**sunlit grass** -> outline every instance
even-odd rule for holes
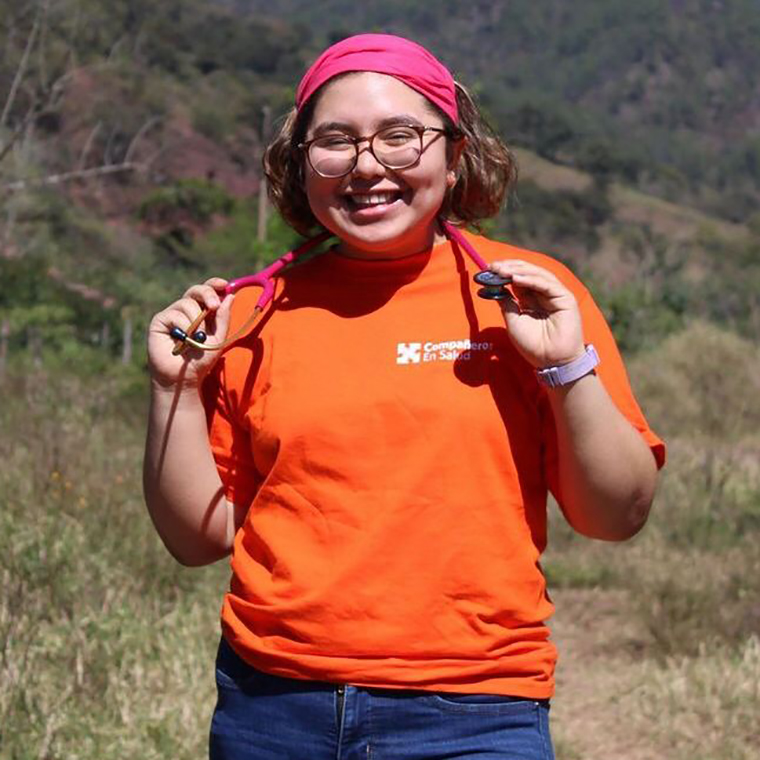
[[[89,381],[33,373],[10,382],[17,404],[3,405],[0,447],[4,463],[0,477],[0,756],[6,758],[203,757],[213,699],[213,656],[218,637],[218,611],[227,573],[224,567],[191,571],[178,567],[164,550],[150,525],[139,493],[142,431],[113,410],[119,388],[106,378]]]
[[[140,380],[117,371],[88,376],[28,367],[8,373],[0,389],[0,668],[0,759],[203,758],[214,697],[213,658],[219,634],[218,614],[228,570],[225,562],[207,569],[183,569],[172,560],[156,536],[141,500],[140,479],[145,401]],[[749,760],[758,744],[756,715],[760,714],[760,482],[756,422],[760,417],[760,396],[741,392],[758,374],[759,353],[754,345],[698,326],[631,364],[634,383],[654,425],[671,442],[670,459],[649,524],[637,538],[623,546],[594,542],[575,535],[554,512],[545,564],[551,588],[606,593],[606,601],[626,608],[594,621],[601,629],[623,619],[631,622],[631,650],[620,654],[626,668],[599,688],[615,687],[609,698],[625,705],[632,730],[673,760]],[[558,725],[558,756],[563,760],[581,757],[567,725]],[[695,346],[708,348],[692,361]]]
[[[633,716],[642,731],[646,731],[671,751],[666,755],[674,760],[755,760],[760,742],[760,723],[757,716],[760,703],[760,638],[752,636],[739,647],[728,649],[702,646],[697,657],[671,658],[660,668],[646,661],[642,669],[642,682],[637,694],[637,703]]]

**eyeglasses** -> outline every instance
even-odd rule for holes
[[[423,135],[427,132],[447,134],[449,130],[443,128],[414,125],[396,125],[381,129],[369,136],[361,137],[354,137],[341,133],[327,134],[299,144],[298,149],[306,151],[309,163],[315,172],[325,178],[336,178],[344,176],[354,169],[358,160],[360,143],[368,141],[370,152],[380,164],[389,169],[396,170],[408,168],[416,164],[423,150]]]

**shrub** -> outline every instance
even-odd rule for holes
[[[760,428],[760,349],[755,343],[708,323],[694,322],[682,331],[674,334],[653,350],[636,357],[630,366],[636,389],[649,415],[663,435],[708,440],[714,445],[718,442],[734,443],[744,437],[752,435]]]
[[[209,180],[191,179],[181,179],[170,185],[150,192],[142,201],[138,210],[138,218],[152,224],[166,225],[188,217],[191,221],[201,225],[207,224],[215,214],[230,215],[235,207],[235,200],[222,188]]]

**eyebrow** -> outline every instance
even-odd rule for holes
[[[346,123],[337,121],[321,122],[314,130],[312,137],[318,137],[325,134],[337,132],[353,135],[357,134],[356,126]],[[375,123],[373,131],[399,124],[410,124],[422,126],[422,124],[418,118],[408,114],[400,114],[385,118]]]

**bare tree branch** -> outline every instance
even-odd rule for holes
[[[1,191],[14,192],[21,191],[30,187],[51,186],[75,180],[120,173],[144,171],[144,164],[132,162],[107,165],[92,168],[61,173],[38,178],[30,178],[19,180],[0,186]]]
[[[16,126],[8,141],[0,150],[0,165],[10,152],[18,140],[25,131],[30,122],[42,112],[37,112],[37,103],[34,102],[25,116]]]
[[[47,102],[42,104],[39,97],[35,94],[27,113],[17,126],[6,144],[0,148],[0,164],[5,159],[14,145],[32,122],[44,114],[53,113],[63,93],[65,84],[79,72],[86,70],[105,67],[103,66],[82,67],[68,71],[60,76],[49,88],[47,92]]]
[[[110,309],[117,305],[116,299],[112,296],[108,295],[97,289],[82,283],[73,282],[58,268],[52,266],[48,268],[47,273],[50,278],[64,286],[67,290],[77,293],[84,299],[98,303],[105,309]]]
[[[118,127],[114,125],[111,129],[104,151],[103,160],[106,165],[112,165],[112,150],[114,141],[118,133]]]
[[[171,149],[171,145],[162,145],[141,163],[147,172],[152,166],[159,157],[166,153]]]
[[[95,140],[103,125],[103,121],[98,121],[94,128],[90,132],[80,155],[79,166],[79,170],[84,170],[90,151]]]
[[[8,96],[0,119],[0,128],[5,127],[16,97],[18,90],[25,75],[31,53],[44,18],[47,15],[49,0],[43,0],[38,9],[33,26],[28,38]]]
[[[128,36],[123,35],[112,45],[106,57],[107,62],[111,62],[123,46]]]
[[[48,66],[48,61],[46,55],[47,41],[49,29],[49,18],[47,12],[43,17],[39,34],[38,56],[39,64],[39,77],[40,85],[43,90],[47,90],[49,84],[48,79],[49,75]]]
[[[161,120],[159,116],[153,116],[147,120],[138,131],[131,141],[124,157],[124,162],[129,163],[136,148],[138,143],[147,132]]]
[[[0,255],[4,258],[9,258],[6,252],[9,248],[11,244],[18,217],[18,209],[17,204],[6,204],[6,220],[0,232]]]

